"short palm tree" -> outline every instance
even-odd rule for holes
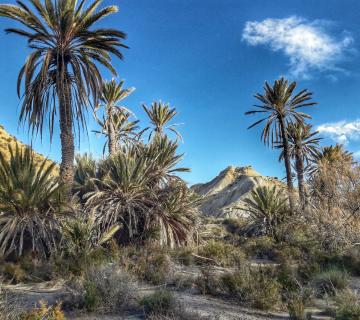
[[[132,133],[138,121],[128,122],[130,114],[125,107],[116,105],[121,101],[130,95],[136,88],[123,88],[124,81],[122,80],[118,84],[114,78],[113,80],[103,83],[102,92],[100,98],[104,108],[104,114],[103,121],[98,120],[98,122],[102,128],[102,133],[106,135],[107,139],[107,143],[109,150],[109,154],[112,155],[116,153],[118,149],[119,140],[124,136],[127,137]]]
[[[111,116],[111,120],[105,117],[101,120],[97,118],[97,121],[101,128],[101,131],[95,130],[93,131],[96,133],[105,135],[107,140],[105,143],[103,150],[103,153],[105,153],[106,146],[108,146],[110,155],[114,155],[118,151],[120,146],[129,144],[130,143],[136,143],[139,137],[139,133],[137,132],[139,128],[138,124],[140,120],[130,120],[132,114],[124,109],[116,109]],[[111,125],[111,129],[109,128]]]
[[[195,232],[196,224],[196,203],[197,199],[180,178],[176,176],[176,172],[188,170],[176,167],[182,157],[176,154],[176,142],[170,140],[165,136],[157,136],[148,144],[131,145],[100,163],[98,170],[98,177],[95,181],[96,189],[85,196],[86,200],[85,209],[96,217],[96,222],[102,231],[106,231],[109,227],[117,224],[122,226],[120,234],[122,241],[137,240],[143,240],[155,230],[159,232],[159,242],[173,246],[183,244],[188,241]]]
[[[309,173],[313,179],[316,176],[320,176],[326,171],[332,172],[341,171],[345,171],[351,168],[354,163],[354,159],[352,153],[344,149],[343,145],[339,144],[334,145],[336,146],[327,146],[323,147],[319,153],[312,159],[312,164],[310,167]]]
[[[177,113],[176,108],[171,108],[169,104],[165,104],[160,101],[158,102],[153,102],[150,108],[145,105],[142,106],[144,110],[148,116],[152,127],[152,131],[149,138],[151,138],[153,132],[156,135],[163,135],[165,130],[168,130],[176,134],[179,139],[182,140],[180,133],[176,129],[177,124],[169,124],[173,119]],[[146,130],[150,128],[146,128]]]
[[[122,42],[126,35],[119,30],[102,28],[93,29],[97,22],[107,16],[118,11],[117,6],[110,6],[97,10],[102,0],[94,0],[86,7],[86,1],[62,0],[29,0],[35,9],[30,9],[26,4],[19,0],[16,5],[0,4],[0,16],[6,17],[16,21],[23,25],[24,29],[10,28],[5,31],[26,37],[31,52],[20,71],[18,79],[18,94],[20,95],[21,83],[24,83],[23,101],[20,116],[21,121],[27,120],[33,131],[42,133],[44,124],[48,122],[50,129],[50,139],[52,138],[55,116],[59,115],[62,159],[60,170],[62,180],[69,186],[73,183],[74,147],[74,131],[77,126],[86,126],[84,114],[87,107],[92,101],[96,106],[102,87],[102,79],[97,64],[104,66],[116,76],[116,72],[111,63],[111,54],[123,59],[120,48],[127,48]]]
[[[317,137],[318,131],[312,131],[312,125],[308,124],[304,124],[300,122],[295,123],[289,123],[287,129],[288,134],[289,150],[290,157],[295,160],[295,168],[297,173],[298,185],[299,196],[302,204],[305,205],[306,203],[306,196],[304,175],[305,167],[309,164],[311,160],[317,157],[319,153],[319,142],[322,138]],[[279,158],[280,160],[284,160],[284,148],[280,145],[277,147],[283,148]]]
[[[289,211],[287,205],[287,198],[284,194],[283,190],[275,186],[270,187],[266,186],[257,186],[251,193],[251,197],[245,199],[246,207],[246,211],[248,212],[250,221],[250,226],[247,226],[248,230],[257,233],[263,234],[272,237],[276,240],[280,239],[279,227],[286,219]]]
[[[18,255],[22,255],[24,251],[31,250],[43,256],[47,255],[56,247],[59,236],[59,220],[61,211],[64,206],[61,196],[62,189],[62,185],[53,174],[55,163],[48,164],[46,158],[40,163],[35,162],[32,150],[28,149],[22,150],[17,146],[15,150],[9,147],[10,159],[7,161],[4,154],[0,153],[0,253],[4,255],[14,252]]]
[[[289,83],[285,78],[281,78],[272,85],[265,81],[264,94],[256,93],[255,98],[260,101],[261,105],[255,105],[256,109],[246,112],[245,115],[261,114],[266,116],[252,124],[249,128],[251,128],[265,121],[266,121],[265,126],[260,137],[265,143],[274,145],[280,141],[283,148],[284,159],[286,171],[287,184],[290,194],[293,192],[293,186],[290,157],[289,144],[287,130],[288,123],[293,122],[303,122],[308,118],[312,118],[308,115],[297,110],[302,107],[314,106],[317,103],[309,101],[312,99],[312,94],[306,88],[295,95],[294,91],[297,85],[296,82]],[[290,195],[291,207],[293,207],[292,198]]]

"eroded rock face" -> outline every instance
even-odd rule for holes
[[[245,208],[244,199],[250,196],[251,191],[257,186],[262,185],[272,185],[275,183],[280,183],[276,178],[263,176],[254,170],[251,166],[243,167],[228,166],[225,170],[221,171],[219,175],[209,182],[192,186],[193,190],[204,197],[204,201],[200,208],[203,214],[218,217],[231,217],[247,215]]]

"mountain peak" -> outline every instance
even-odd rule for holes
[[[276,183],[277,179],[263,176],[255,170],[252,166],[238,167],[231,165],[222,170],[217,176],[207,183],[199,184],[192,186],[193,190],[200,195],[204,196],[204,201],[200,209],[205,215],[220,216],[237,216],[245,214],[244,205],[244,199],[250,196],[251,192],[256,186],[263,185],[269,185]]]

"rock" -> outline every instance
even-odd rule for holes
[[[202,184],[197,184],[192,186],[193,190],[200,195],[204,196],[204,200],[200,208],[201,211],[206,215],[218,217],[233,217],[246,216],[245,204],[243,200],[251,195],[251,191],[257,186],[264,185],[283,184],[276,178],[263,176],[254,170],[251,166],[242,167],[228,166],[225,170],[221,171],[219,175],[209,182]]]

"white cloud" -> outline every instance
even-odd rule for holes
[[[344,57],[344,52],[350,49],[353,39],[350,35],[343,35],[341,39],[337,39],[324,31],[325,27],[329,25],[329,22],[316,20],[311,22],[299,17],[292,16],[284,19],[266,19],[262,21],[250,21],[246,22],[242,37],[244,41],[253,46],[262,45],[268,46],[274,51],[281,51],[289,58],[290,72],[292,76],[303,78],[309,78],[311,71],[346,71],[337,67],[336,63]]]
[[[350,140],[360,140],[360,119],[350,122],[342,121],[334,123],[328,123],[320,125],[317,128],[318,131],[325,136],[329,137],[337,143],[348,144]]]

